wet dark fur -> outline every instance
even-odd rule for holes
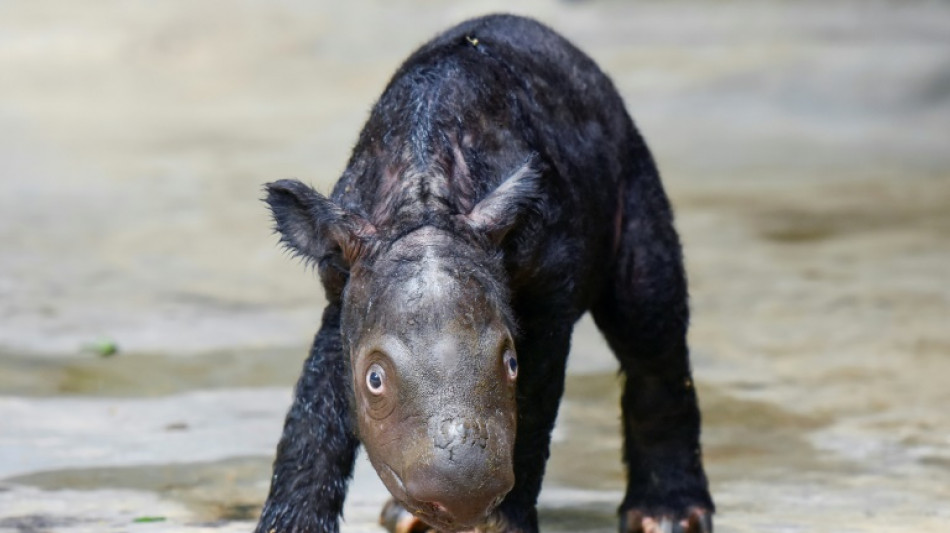
[[[396,73],[373,110],[331,199],[342,209],[339,213],[316,206],[307,207],[316,218],[343,219],[351,212],[372,223],[372,247],[382,247],[423,226],[437,227],[472,245],[499,254],[501,270],[489,264],[471,266],[498,286],[499,298],[507,298],[518,332],[515,338],[520,365],[514,487],[498,509],[512,531],[537,531],[536,504],[560,396],[573,325],[589,309],[621,363],[626,382],[622,403],[629,486],[620,510],[641,509],[646,515],[684,517],[693,506],[713,511],[699,449],[699,413],[690,375],[686,337],[688,319],[687,290],[680,249],[669,205],[650,154],[610,81],[589,58],[547,28],[531,20],[509,16],[492,16],[465,22],[434,39],[412,55]],[[350,260],[341,256],[341,247],[332,246],[300,252],[317,262],[330,302],[301,377],[277,453],[270,492],[257,532],[335,531],[358,444],[349,410],[347,363],[340,328],[341,296],[347,282]],[[518,220],[498,244],[458,220],[527,160],[539,176],[521,208],[497,216],[518,216]],[[288,221],[292,199],[272,194],[269,200],[282,234],[310,220]],[[358,250],[369,266],[377,249]]]

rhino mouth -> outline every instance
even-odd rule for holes
[[[460,521],[444,506],[436,502],[430,502],[420,501],[410,496],[402,477],[394,468],[387,464],[383,464],[380,470],[380,476],[394,498],[409,512],[436,530],[442,532],[452,532],[472,529],[487,521],[494,510],[504,498],[505,494],[499,495],[481,515],[468,520]]]

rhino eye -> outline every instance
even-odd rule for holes
[[[514,354],[511,350],[506,350],[504,357],[504,364],[506,368],[509,379],[514,379],[517,377],[518,369],[518,363],[516,358]]]
[[[370,392],[375,395],[379,395],[383,393],[385,389],[385,373],[381,366],[377,364],[373,364],[368,370],[366,376],[366,385]]]

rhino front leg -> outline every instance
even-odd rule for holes
[[[340,304],[330,304],[324,312],[322,323],[296,387],[294,402],[287,415],[281,440],[278,445],[269,494],[255,533],[290,533],[337,532],[348,481],[351,477],[358,444],[350,419],[346,383],[347,375],[340,337]]]

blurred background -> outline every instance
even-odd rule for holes
[[[445,3],[432,1],[7,1],[0,1],[0,532],[249,531],[266,494],[272,456],[294,383],[319,319],[324,296],[313,274],[279,250],[260,196],[263,182],[294,176],[329,192],[376,97],[401,60],[429,37],[466,17],[500,10],[532,15],[560,31],[592,56],[614,80],[658,161],[677,214],[691,281],[693,363],[704,416],[704,452],[722,532],[877,531],[945,531],[950,514],[950,121],[950,3],[943,1],[550,1]],[[571,369],[540,505],[544,530],[612,532],[624,484],[619,449],[616,363],[586,318],[573,342]],[[387,494],[361,457],[347,504],[345,532],[379,531],[374,522]]]

